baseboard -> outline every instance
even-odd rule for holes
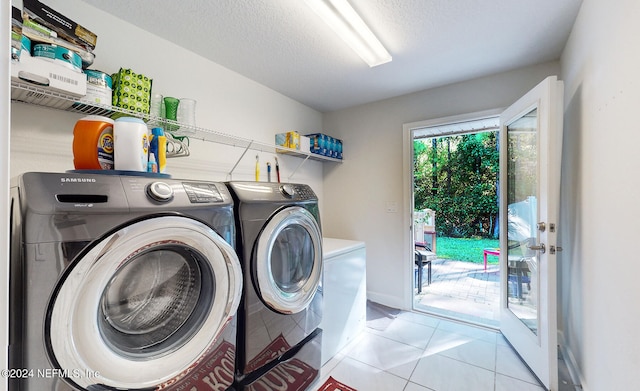
[[[371,291],[367,291],[367,299],[374,302],[390,307],[398,309],[404,309],[404,304],[402,299],[397,297],[379,293]]]
[[[577,362],[573,353],[567,344],[563,332],[559,331],[558,334],[558,338],[559,348],[564,360],[568,370],[572,383],[576,385],[574,387],[576,391],[588,391],[588,388],[585,384],[584,379],[578,367]]]

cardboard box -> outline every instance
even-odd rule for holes
[[[41,58],[31,57],[27,53],[23,53],[20,57],[20,62],[11,62],[11,76],[12,80],[28,83],[43,89],[56,92],[76,98],[80,98],[86,96],[86,75],[75,71],[59,64]],[[28,91],[12,89],[12,99],[16,99],[32,103],[36,103],[37,95],[43,95],[30,93],[30,97],[28,101],[23,93]]]
[[[286,133],[279,133],[275,135],[275,142],[276,146],[288,147],[287,146],[287,140]]]
[[[327,141],[327,136],[321,133],[316,133],[312,134],[309,134],[306,136],[310,138],[310,152],[324,156],[328,156]]]
[[[300,137],[299,133],[294,131],[291,131],[286,133],[288,149],[289,148],[297,150],[300,150]]]
[[[59,37],[63,38],[79,46],[87,48],[90,51],[95,48],[97,40],[97,35],[89,30],[37,0],[23,0],[23,18],[32,20],[49,28],[57,33]]]
[[[320,133],[314,133],[306,135],[310,138],[311,145],[310,146],[310,152],[329,157],[333,158],[342,159],[342,149],[343,145],[342,141],[333,137]]]
[[[290,132],[276,134],[275,138],[275,142],[277,146],[281,146],[287,148],[298,150],[300,150],[300,133],[293,131],[288,131]]]

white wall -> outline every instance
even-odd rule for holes
[[[403,124],[418,121],[505,107],[509,105],[547,76],[559,73],[559,63],[554,62],[429,90],[326,114],[324,118],[324,129],[329,134],[343,139],[345,147],[344,155],[345,161],[341,166],[325,166],[325,236],[365,241],[367,248],[367,286],[369,299],[398,308],[411,308],[412,260],[408,239],[409,235],[409,218],[411,214],[404,202],[409,196],[410,189],[403,189]],[[387,203],[396,203],[399,209],[395,214],[387,212]]]
[[[560,238],[564,250],[559,259],[561,270],[561,309],[565,343],[586,391],[638,389],[637,373],[640,366],[640,307],[639,274],[635,264],[638,259],[638,223],[640,219],[640,185],[638,179],[640,168],[640,127],[637,116],[640,106],[640,48],[638,40],[640,33],[640,3],[636,0],[595,0],[584,2],[561,59],[561,75],[565,82],[565,138],[563,154],[562,192]]]
[[[273,144],[276,133],[292,130],[309,132],[321,130],[322,114],[219,65],[196,55],[78,0],[47,0],[48,5],[97,33],[96,59],[91,68],[114,74],[121,66],[152,77],[154,90],[168,96],[193,98],[197,100],[196,123],[200,127]],[[61,171],[73,169],[71,148],[73,126],[82,115],[56,111],[23,104],[12,104],[11,176],[28,171]],[[233,147],[221,147],[215,144],[192,140],[190,158],[169,159],[166,170],[176,178],[194,178],[212,180],[227,180],[229,172],[244,150]],[[291,180],[310,184],[322,199],[322,163],[308,160]],[[233,179],[253,179],[256,152],[249,151],[234,173]],[[284,181],[302,160],[287,156],[278,156]],[[274,153],[262,153],[260,157],[262,178],[266,181],[266,161],[274,162]],[[206,39],[225,39],[222,37],[206,37]]]

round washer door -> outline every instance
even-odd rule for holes
[[[286,314],[292,314],[300,312],[306,309],[316,293],[322,274],[322,238],[320,228],[314,216],[304,208],[296,206],[283,209],[270,218],[257,239],[253,263],[254,277],[258,292],[264,302],[273,310]]]
[[[62,370],[72,374],[82,374],[69,379],[83,388],[99,384],[115,389],[149,389],[185,376],[189,369],[206,355],[216,342],[219,335],[237,311],[242,290],[242,279],[239,261],[233,248],[208,226],[193,219],[177,216],[161,216],[135,222],[104,237],[78,257],[60,280],[49,305],[45,330],[51,361]]]

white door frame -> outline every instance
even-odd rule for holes
[[[415,130],[440,125],[477,120],[489,117],[494,117],[499,116],[504,110],[504,108],[494,109],[459,115],[438,118],[403,124],[403,226],[408,228],[403,232],[403,263],[405,270],[403,277],[404,295],[403,297],[404,309],[409,310],[413,310],[414,289],[413,286],[414,254],[413,249],[413,216],[414,205],[413,198],[413,134]]]

